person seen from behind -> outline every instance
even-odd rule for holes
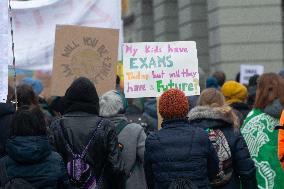
[[[220,86],[217,79],[215,77],[211,76],[209,76],[206,80],[206,88],[211,88],[220,89]]]
[[[44,87],[41,81],[36,79],[34,79],[30,77],[26,77],[21,80],[21,84],[27,85],[32,87],[33,90],[35,94],[38,101],[38,105],[39,105],[41,109],[44,113],[50,120],[51,123],[52,117],[53,115],[51,110],[45,98],[41,96],[42,91],[43,93]]]
[[[125,177],[124,164],[120,155],[117,137],[114,126],[109,120],[99,117],[100,108],[99,105],[99,98],[94,84],[88,79],[84,77],[77,78],[67,90],[64,97],[64,108],[65,112],[62,118],[53,121],[51,128],[53,134],[51,138],[51,142],[58,153],[62,155],[66,166],[71,183],[74,187],[88,189],[94,187],[105,189],[111,189],[122,188],[124,183],[123,181]]]
[[[256,74],[254,75],[249,78],[248,89],[248,94],[247,105],[248,105],[251,110],[253,106],[255,101],[256,93],[257,81],[259,77],[259,76],[260,75]]]
[[[12,102],[11,103],[14,90],[13,89],[10,85],[8,88],[8,94],[6,103],[0,103],[0,158],[6,155],[6,153],[5,148],[8,137],[9,137],[10,127],[12,120],[13,115],[15,112],[15,107],[13,103]]]
[[[222,87],[226,80],[226,76],[224,72],[222,71],[218,71],[214,72],[212,76],[216,78],[220,87]]]
[[[208,135],[204,130],[196,127],[192,127],[186,117],[188,113],[189,107],[187,98],[183,92],[177,89],[170,89],[162,94],[159,101],[159,111],[163,119],[162,125],[162,129],[154,133],[151,133],[146,140],[145,149],[145,170],[147,183],[149,189],[163,189],[179,187],[186,188],[211,189],[209,179],[213,179],[218,172],[218,167],[219,163],[217,155],[212,144],[209,140]],[[183,187],[179,185],[183,183]]]
[[[242,186],[243,189],[257,189],[256,176],[256,169],[253,161],[250,156],[248,148],[239,129],[240,127],[238,118],[231,107],[226,104],[223,94],[215,89],[211,88],[203,91],[200,96],[198,102],[198,106],[191,110],[188,115],[188,118],[192,127],[199,127],[207,131],[218,153],[220,169],[217,178],[211,181],[211,185],[213,189],[238,189]]]
[[[112,90],[104,94],[100,99],[100,115],[110,120],[115,125],[115,129],[117,133],[119,145],[120,145],[122,158],[126,164],[125,167],[128,177],[126,181],[125,189],[147,189],[147,187],[143,165],[144,161],[144,155],[146,135],[143,127],[138,124],[129,122],[124,114],[127,107],[127,103],[126,100],[122,94],[116,91]]]
[[[281,165],[278,159],[278,130],[275,130],[276,126],[278,126],[281,113],[284,108],[284,83],[282,78],[278,75],[274,73],[266,73],[259,77],[257,85],[256,97],[253,110],[249,113],[241,129],[241,131],[248,146],[251,156],[253,159],[257,168],[257,180],[259,188],[284,189],[284,173],[281,167]]]
[[[240,120],[240,124],[242,124],[244,119],[245,119],[250,110],[250,108],[246,103],[248,95],[248,92],[246,87],[240,83],[235,81],[229,81],[225,82],[221,89],[221,91],[225,97],[226,102],[235,110],[236,110],[236,113]]]
[[[49,126],[52,120],[52,118],[49,113],[48,113],[41,108],[39,104],[39,100],[38,97],[33,89],[30,85],[24,84],[20,84],[22,85],[18,85],[16,89],[17,93],[17,102],[18,107],[25,106],[23,105],[32,106],[36,106],[40,108],[40,109],[44,114],[45,119],[46,121],[46,125]],[[15,101],[15,94],[12,99]]]
[[[13,120],[11,125],[10,138],[8,139],[6,147],[7,155],[0,160],[1,169],[0,180],[1,186],[7,188],[13,188],[13,183],[24,189],[31,187],[41,189],[52,189],[71,188],[67,173],[62,157],[57,153],[52,151],[46,134],[46,125],[43,113],[41,111],[38,106],[27,106],[25,105],[20,107],[14,115]]]

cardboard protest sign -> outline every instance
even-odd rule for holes
[[[58,96],[64,95],[66,90],[76,78],[83,76],[89,78],[95,84],[98,94],[100,95],[112,89],[115,89],[117,56],[118,50],[118,42],[119,32],[115,29],[109,29],[85,27],[73,26],[57,26],[56,31],[53,68],[52,77],[52,84],[51,95]]]
[[[256,74],[261,75],[263,74],[264,70],[264,66],[262,65],[241,65],[240,68],[240,83],[244,84],[248,84],[249,82],[249,78],[254,75]]]
[[[123,48],[124,82],[124,91],[127,98],[152,97],[158,97],[165,91],[172,88],[177,88],[183,91],[188,96],[200,94],[198,64],[196,43],[192,41],[178,41],[176,42],[155,42],[133,43],[124,43]]]

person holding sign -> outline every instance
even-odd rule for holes
[[[150,134],[146,140],[145,147],[145,170],[147,183],[149,189],[167,189],[171,184],[176,186],[180,183],[186,184],[188,186],[203,189],[211,189],[209,179],[214,178],[218,171],[218,158],[212,144],[209,140],[208,135],[203,129],[191,127],[186,117],[189,110],[189,103],[184,93],[177,89],[171,89],[162,94],[159,103],[159,111],[164,120],[162,123],[162,129],[157,132]]]

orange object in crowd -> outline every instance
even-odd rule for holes
[[[284,169],[284,111],[283,109],[280,119],[280,127],[282,127],[282,129],[279,129],[278,138],[278,157],[281,163],[282,169]]]

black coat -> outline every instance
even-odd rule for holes
[[[119,153],[118,142],[114,127],[114,126],[109,120],[103,119],[101,126],[97,131],[96,136],[94,141],[90,147],[86,156],[87,161],[94,169],[95,174],[98,179],[104,169],[104,179],[107,184],[103,189],[114,188],[118,188],[122,187],[124,174],[124,164],[122,161]],[[71,112],[73,113],[68,113],[63,116],[62,127],[63,127],[64,137],[68,142],[75,153],[81,153],[87,144],[99,122],[100,118],[94,114],[92,114],[81,112]],[[64,162],[67,163],[68,159],[72,156],[66,149],[63,143],[63,141],[58,129],[59,125],[60,119],[54,121],[51,125],[51,130],[53,134],[51,141],[55,148],[58,153],[62,155]]]
[[[164,121],[162,125],[163,127],[160,131],[150,134],[146,141],[145,161],[145,170],[148,187],[150,189],[167,189],[172,181],[178,178],[188,178],[201,189],[209,189],[209,178],[216,176],[218,169],[218,158],[212,144],[208,139],[208,135],[204,130],[190,126],[187,120],[183,120],[178,120]]]
[[[6,155],[5,148],[6,142],[9,136],[9,130],[12,120],[12,115],[14,114],[15,110],[14,106],[10,103],[0,103],[0,158]]]
[[[232,154],[233,162],[233,166],[234,172],[229,183],[222,187],[218,187],[218,189],[239,189],[241,183],[243,189],[257,189],[256,176],[256,169],[253,160],[251,159],[249,151],[246,143],[242,135],[239,130],[232,127],[232,121],[222,113],[218,109],[204,106],[199,106],[190,111],[189,116],[190,124],[195,127],[199,127],[205,129],[209,128],[216,129],[220,129],[224,134],[228,142]]]
[[[245,103],[241,103],[238,102],[230,104],[230,106],[234,109],[236,114],[238,117],[240,121],[240,125],[242,125],[248,114],[251,110],[249,106]]]

